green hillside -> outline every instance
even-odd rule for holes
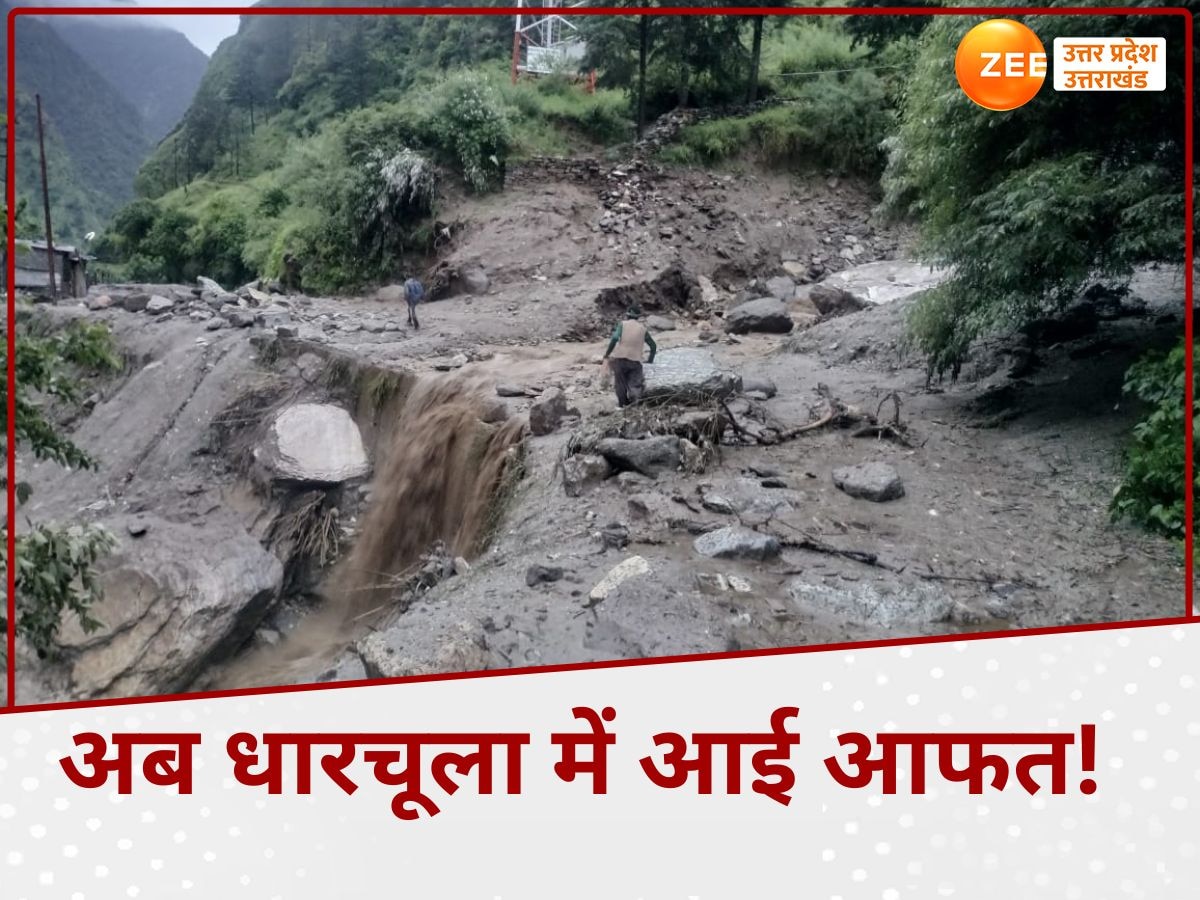
[[[48,164],[56,237],[66,240],[79,240],[87,231],[100,230],[116,209],[132,197],[132,185],[138,166],[150,151],[137,110],[107,81],[81,59],[48,25],[32,18],[18,19],[16,57],[18,98],[17,123],[17,196],[41,203],[34,93],[41,93],[46,129]],[[0,40],[7,55],[6,38]],[[8,4],[2,4],[0,11],[7,12]]]
[[[175,127],[188,109],[208,65],[208,58],[181,33],[164,26],[144,22],[137,18],[121,16],[93,17],[56,16],[45,20],[77,55],[106,79],[136,110],[142,122],[145,136],[151,142],[158,142]]]

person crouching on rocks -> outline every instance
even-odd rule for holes
[[[613,374],[618,405],[623,408],[641,399],[644,389],[644,376],[642,362],[643,346],[649,346],[648,364],[653,364],[657,351],[657,346],[644,324],[639,321],[642,312],[636,305],[628,308],[625,321],[618,322],[612,334],[608,347],[600,364],[609,366]]]

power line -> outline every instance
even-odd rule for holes
[[[847,73],[861,71],[872,71],[884,69],[895,69],[906,67],[902,65],[880,65],[855,68],[828,70],[816,70],[808,72],[799,72],[777,73],[778,77],[792,77],[827,74]]]

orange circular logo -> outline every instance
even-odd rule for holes
[[[972,101],[988,110],[1003,111],[1015,109],[1027,103],[1037,94],[1045,80],[1047,67],[1045,50],[1039,38],[1026,26],[1010,19],[993,19],[975,26],[961,40],[955,56],[955,73],[960,86]]]

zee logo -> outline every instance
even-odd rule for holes
[[[961,40],[955,56],[955,75],[965,94],[976,104],[990,110],[1003,111],[1015,109],[1030,101],[1042,87],[1047,73],[1047,55],[1039,38],[1026,26],[1011,19],[993,19],[975,26]]]
[[[1018,78],[1027,75],[1044,78],[1047,71],[1047,57],[1045,53],[1034,53],[1030,54],[1018,53],[982,52],[980,57],[986,61],[980,73],[981,78]],[[1003,59],[1003,69],[999,68]]]

